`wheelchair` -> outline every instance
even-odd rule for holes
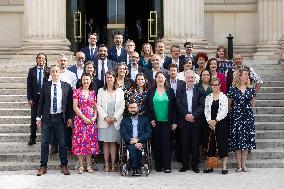
[[[121,176],[128,176],[131,171],[132,171],[130,166],[129,159],[130,158],[128,148],[127,150],[127,145],[126,145],[124,140],[122,138],[120,142],[119,153],[119,168]],[[142,175],[148,176],[150,174],[152,167],[152,160],[151,145],[149,140],[148,140],[142,149],[142,156],[141,167]]]

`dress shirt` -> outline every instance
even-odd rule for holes
[[[127,56],[126,65],[132,64],[131,63],[130,56],[127,54]]]
[[[93,46],[89,46],[90,56],[92,59],[93,57],[92,56],[95,54],[96,46],[97,45]],[[92,52],[93,50],[93,55],[91,54]]]
[[[117,54],[117,56],[120,56],[121,55],[121,51],[122,47],[117,48],[116,46]]]
[[[101,77],[102,63],[102,61],[100,58],[98,61],[98,69],[97,67],[98,71],[97,73],[98,73],[97,79],[98,78],[100,81]],[[104,66],[105,74],[108,70],[107,63],[107,59],[103,60],[104,62]]]
[[[177,79],[173,80],[170,79],[170,84],[171,88],[175,91],[174,92],[176,96],[177,84]]]
[[[138,116],[132,117],[134,116],[131,116],[133,129],[132,128],[133,132],[133,136],[132,134],[133,138],[137,138],[138,136]]]
[[[61,113],[63,112],[62,107],[62,93],[61,82],[56,83],[52,81],[51,90],[51,99],[50,114],[53,114]],[[56,113],[53,112],[53,106],[54,90],[54,84],[56,84],[57,94],[57,109]]]
[[[77,75],[78,79],[77,77],[78,80],[81,79],[82,73],[83,75],[84,67],[81,68],[77,66]]]
[[[42,87],[44,75],[44,67],[37,67],[37,81],[39,84],[39,79],[41,79],[41,87]],[[41,68],[42,75],[41,73],[41,78],[39,78],[40,70]],[[38,91],[40,91],[39,89]],[[40,94],[40,93],[39,92],[39,94]]]
[[[155,77],[157,72],[152,68],[153,72],[153,78],[155,81]]]
[[[187,98],[188,108],[188,112],[192,113],[192,105],[193,91],[194,87],[193,85],[190,89],[186,84],[186,90]]]
[[[76,87],[77,79],[78,81],[76,74],[66,69],[65,69],[63,73],[61,73],[60,78],[60,80],[66,82],[70,84],[72,88]]]
[[[134,82],[136,78],[136,76],[139,72],[138,71],[138,65],[136,65],[136,68],[131,66],[131,78]]]

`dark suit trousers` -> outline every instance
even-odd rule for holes
[[[48,158],[49,152],[49,145],[51,138],[52,133],[54,133],[55,134],[58,141],[59,147],[59,155],[62,167],[63,166],[68,164],[67,156],[66,139],[66,130],[64,122],[63,116],[64,115],[60,114],[55,116],[50,116],[50,119],[47,121],[42,123],[42,127],[41,131],[42,133],[41,146],[41,160],[40,162],[42,167],[47,167]]]
[[[182,160],[183,166],[189,167],[189,152],[191,148],[192,154],[191,165],[192,167],[197,166],[197,165],[199,158],[199,150],[200,130],[200,125],[197,124],[193,122],[186,122],[186,124],[181,128],[180,132],[182,148],[181,150],[182,152]]]
[[[30,130],[31,134],[30,136],[30,140],[35,140],[36,138],[37,125],[36,124],[37,110],[38,108],[40,95],[38,95],[36,100],[33,100],[33,103],[31,107],[31,121]]]
[[[170,122],[158,122],[157,120],[156,125],[156,127],[153,127],[153,134],[154,152],[154,156],[156,167],[156,169],[160,169],[163,168],[166,170],[171,169],[171,127],[169,123]]]
[[[130,144],[127,146],[128,152],[129,150],[130,162],[130,167],[133,169],[135,169],[141,166],[142,156],[142,150],[138,150],[135,146],[134,144]]]

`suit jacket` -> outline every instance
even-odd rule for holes
[[[74,73],[75,75],[76,73],[77,80],[82,79],[78,77],[77,72],[77,66],[75,65],[73,65],[69,67],[68,70]]]
[[[169,69],[169,65],[172,64],[172,58],[170,57],[166,57],[163,64],[163,68],[168,70]],[[184,62],[185,60],[180,57],[179,58],[179,63],[178,68],[179,66],[178,72],[181,72],[185,69],[183,68]]]
[[[122,47],[121,49],[121,53],[120,56],[117,56],[117,52],[116,47],[111,47],[113,48],[109,48],[108,53],[108,59],[109,59],[118,63],[121,62],[123,62],[123,57],[125,57],[127,53],[126,49]]]
[[[91,57],[90,53],[91,54],[89,47],[90,46],[86,46],[82,48],[79,50],[85,54],[85,62],[89,61],[93,61],[94,62],[98,54],[98,47],[96,46],[94,53],[95,54]]]
[[[179,126],[183,127],[186,123],[185,116],[190,113],[193,115],[195,123],[197,123],[201,120],[200,119],[204,113],[204,108],[205,100],[204,89],[195,85],[193,90],[192,105],[192,112],[189,112],[188,110],[188,106],[186,90],[186,85],[185,85],[178,88],[176,94],[177,105],[177,109],[179,113]]]
[[[153,69],[148,69],[150,70],[146,70],[144,73],[145,76],[148,82],[149,87],[150,86],[153,85],[154,81],[153,74]],[[162,68],[161,67],[161,71],[167,76],[165,77],[169,77],[167,75],[167,70],[166,70]]]
[[[107,62],[108,71],[114,71],[117,65],[116,62],[113,61],[109,59],[106,60]],[[98,60],[100,59],[95,59],[94,66],[95,64],[96,73],[96,77],[98,77]],[[101,78],[96,78],[99,80],[100,84],[102,84],[103,86],[104,81],[101,81]]]
[[[107,106],[108,98],[107,91],[102,88],[98,90],[97,101],[98,121],[98,127],[101,128],[107,128],[108,126],[108,125],[104,120],[104,118],[108,116],[107,111]],[[116,130],[119,130],[120,128],[120,123],[123,117],[123,114],[125,106],[124,93],[122,89],[121,88],[117,88],[115,94],[116,92],[115,99],[116,97],[115,106],[114,117],[115,117],[117,121],[113,123]]]
[[[177,89],[180,88],[182,88],[184,86],[185,88],[186,82],[185,81],[177,79]],[[169,74],[167,77],[168,86],[171,87]],[[175,95],[176,97],[176,94]]]
[[[37,66],[34,67],[29,69],[27,80],[27,98],[28,100],[32,100],[34,101],[38,100],[38,89],[37,72]],[[46,68],[43,71],[43,81],[42,85],[43,87],[43,83],[47,81],[49,76],[48,75]]]
[[[171,89],[167,89],[166,92],[168,96],[169,100],[168,108],[168,112],[169,120],[168,120],[171,125],[177,123],[176,110],[176,102],[175,95],[173,89],[169,88]],[[153,87],[148,90],[145,100],[145,107],[147,114],[148,117],[150,121],[155,120],[156,120],[155,115],[153,100],[156,90],[156,88],[153,88]]]
[[[137,125],[138,137],[139,142],[144,143],[145,143],[150,139],[152,135],[152,131],[150,122],[146,116],[138,116],[138,123]],[[120,130],[121,136],[126,143],[129,144],[131,139],[132,137],[133,139],[133,129],[131,116],[127,116],[122,119],[120,126]]]
[[[52,81],[49,81],[45,82],[42,88],[42,91],[40,95],[39,105],[37,113],[37,117],[42,117],[42,121],[48,121],[49,117],[50,117],[51,99],[51,89]],[[61,82],[62,96],[62,105],[64,122],[67,122],[67,119],[73,119],[73,100],[72,102],[73,92],[70,84],[66,83],[67,82],[59,81]]]

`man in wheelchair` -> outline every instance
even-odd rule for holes
[[[136,101],[131,101],[128,105],[129,116],[123,118],[121,122],[120,127],[121,136],[125,143],[129,152],[129,163],[130,167],[133,171],[133,176],[140,176],[142,175],[141,166],[142,154],[142,150],[145,146],[146,147],[147,140],[149,140],[150,139],[152,135],[152,131],[150,122],[146,116],[144,116],[138,115],[139,110],[138,105]]]

